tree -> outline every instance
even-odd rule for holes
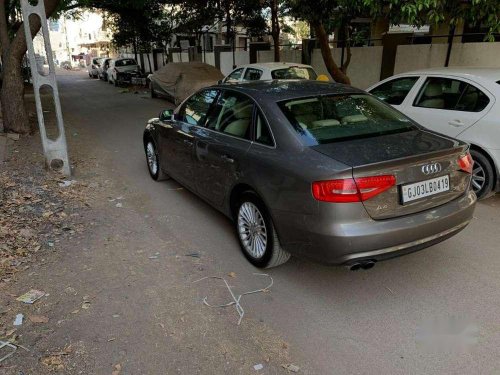
[[[280,59],[280,50],[279,48],[280,34],[279,9],[279,0],[269,0],[271,12],[271,34],[273,39],[274,45],[274,61],[279,63]]]
[[[288,0],[291,15],[295,17],[309,22],[314,30],[326,68],[334,80],[341,83],[350,84],[351,82],[347,74],[347,68],[351,60],[350,41],[350,31],[349,27],[351,19],[370,13],[370,9],[365,5],[364,0],[317,0],[313,2],[308,0]],[[347,49],[347,58],[343,65],[339,67],[335,61],[331,52],[328,37],[329,33],[339,27],[343,28],[345,36],[345,41]]]
[[[487,40],[494,41],[493,34],[500,32],[500,13],[499,15],[500,4],[499,0],[364,0],[365,5],[371,9],[372,14],[381,14],[388,18],[392,24],[408,23],[416,26],[437,24],[444,23],[449,23],[452,28],[460,21],[476,25],[480,24],[484,27],[488,28],[489,32],[486,36]]]
[[[4,126],[4,130],[13,132],[27,134],[30,130],[28,118],[24,104],[24,81],[22,73],[22,62],[27,50],[27,45],[23,21],[21,17],[20,6],[19,0],[0,0],[0,44],[2,60],[2,87],[0,93],[0,99],[2,106]],[[44,0],[47,18],[64,9],[69,10],[75,8],[75,2],[70,0]],[[31,36],[34,37],[39,31],[41,27],[40,19],[34,16],[30,21]]]

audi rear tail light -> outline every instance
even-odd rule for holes
[[[312,182],[312,190],[314,198],[319,201],[339,203],[363,202],[391,188],[396,182],[395,176],[391,175],[384,175],[380,176],[375,176],[355,178],[321,181]]]
[[[461,156],[458,160],[458,164],[461,170],[467,173],[472,174],[474,161],[473,160],[470,153],[468,151],[467,153]]]

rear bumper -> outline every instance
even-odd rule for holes
[[[472,219],[476,201],[475,193],[470,191],[461,197],[438,207],[414,214],[392,219],[374,220],[370,218],[361,204],[348,204],[344,205],[320,204],[319,215],[309,216],[280,212],[274,215],[275,223],[282,246],[294,255],[333,265],[347,264],[366,259],[383,260],[420,250],[438,243],[456,234],[466,227]]]

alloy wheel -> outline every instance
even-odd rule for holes
[[[248,254],[257,259],[262,258],[267,248],[268,234],[264,218],[262,214],[256,205],[250,202],[244,202],[240,207],[238,214],[238,233],[244,248]]]
[[[484,169],[481,164],[477,163],[477,160],[474,165],[474,167],[472,175],[472,185],[474,192],[478,192],[484,187],[486,180],[486,174]]]
[[[158,163],[156,154],[154,146],[152,142],[148,142],[147,146],[146,147],[146,152],[148,164],[148,166],[152,175],[156,175],[158,171]]]

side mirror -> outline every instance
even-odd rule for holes
[[[172,109],[167,109],[163,111],[162,111],[159,116],[160,121],[164,121],[171,120],[172,117],[174,112]]]
[[[221,79],[217,81],[217,85],[218,83],[219,85],[224,83],[224,79]]]

